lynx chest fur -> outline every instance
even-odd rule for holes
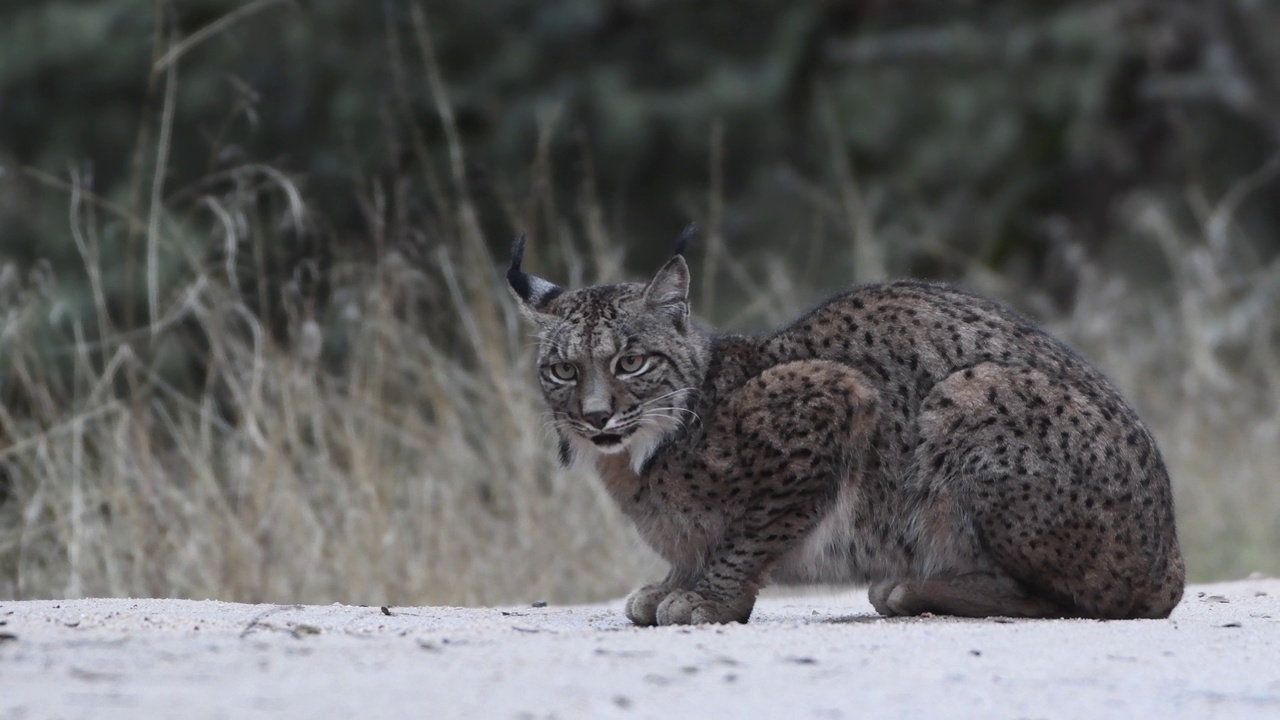
[[[523,312],[538,328],[538,378],[556,426],[563,462],[592,462],[609,492],[649,544],[672,565],[666,579],[640,588],[627,599],[627,616],[639,625],[747,621],[759,588],[767,582],[868,582],[873,605],[883,614],[1125,617],[1166,617],[1182,595],[1184,576],[1167,473],[1151,434],[1106,378],[1059,341],[998,304],[943,285],[902,281],[855,288],[834,296],[800,319],[771,334],[756,337],[712,334],[689,321],[689,271],[679,251],[647,284],[628,283],[567,290],[520,270],[524,241],[518,241],[507,278]]]

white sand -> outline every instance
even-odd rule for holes
[[[1280,718],[1280,580],[1254,579],[1232,583],[1191,587],[1171,619],[1159,621],[973,621],[945,618],[879,619],[860,593],[763,599],[749,625],[643,629],[629,626],[619,605],[504,609],[390,608],[339,606],[277,606],[170,600],[0,601],[0,701],[0,718],[520,718],[908,717],[1062,718]]]

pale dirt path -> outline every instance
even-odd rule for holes
[[[885,620],[874,617],[863,593],[764,599],[747,626],[644,629],[630,627],[620,615],[620,605],[504,609],[392,608],[389,616],[376,607],[254,605],[171,600],[0,601],[0,668],[0,718],[599,718],[882,718],[1280,718],[1280,579],[1191,587],[1182,604],[1168,621],[970,621],[941,618]]]

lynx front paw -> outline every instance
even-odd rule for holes
[[[671,588],[661,583],[656,583],[642,587],[634,592],[626,599],[624,612],[627,618],[637,625],[642,626],[650,626],[658,624],[657,615],[658,607],[671,592]]]
[[[658,625],[672,625],[746,622],[750,616],[751,608],[745,610],[728,604],[705,599],[696,592],[688,590],[677,590],[669,594],[657,608],[656,619]]]

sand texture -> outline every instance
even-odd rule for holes
[[[635,629],[621,616],[620,602],[589,606],[496,608],[301,606],[150,599],[102,599],[0,602],[0,720],[23,718],[739,718],[1280,718],[1280,579],[1253,580],[1191,587],[1170,620],[1120,622],[971,620],[945,618],[879,619],[861,592],[762,598],[749,625]]]

